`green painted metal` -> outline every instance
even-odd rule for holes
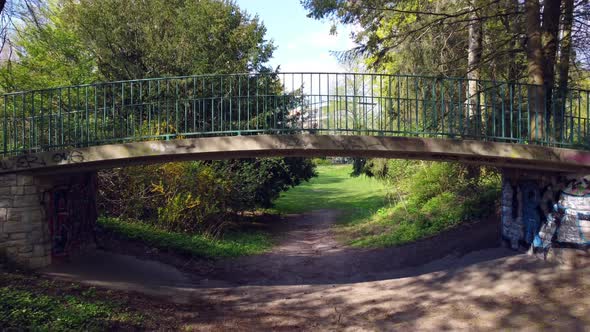
[[[251,73],[247,74],[205,75],[131,80],[18,92],[4,94],[0,108],[2,115],[2,147],[4,156],[66,148],[135,141],[230,135],[281,134],[299,133],[453,138],[590,149],[590,91],[574,89],[563,91],[553,90],[551,97],[544,88],[524,83],[477,80],[478,92],[473,102],[467,99],[468,80],[463,78],[446,78],[425,76],[347,73]]]

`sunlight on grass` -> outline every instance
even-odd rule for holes
[[[449,174],[448,165],[436,164],[436,166],[422,169],[423,174],[414,174],[406,179],[410,184],[411,191],[403,197],[398,195],[396,202],[388,202],[388,189],[383,183],[365,176],[349,177],[352,170],[350,165],[324,165],[318,166],[319,176],[306,183],[285,192],[276,203],[274,212],[287,213],[299,213],[322,209],[336,209],[344,211],[336,226],[336,236],[339,241],[357,247],[387,247],[411,242],[437,234],[467,221],[479,219],[493,213],[495,204],[499,196],[499,178],[497,174],[487,175],[477,191],[473,191],[469,194],[462,194],[440,184],[438,179]]]
[[[356,223],[373,214],[386,204],[386,188],[381,182],[363,175],[358,177],[351,177],[352,165],[322,165],[317,167],[318,176],[282,194],[280,198],[275,202],[275,211],[282,213],[298,213],[322,209],[336,209],[347,211],[342,221],[348,223]]]

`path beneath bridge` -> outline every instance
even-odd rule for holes
[[[500,237],[497,223],[483,222],[445,233],[433,239],[395,248],[364,250],[346,248],[336,241],[331,227],[339,215],[339,211],[321,210],[307,214],[288,216],[274,227],[280,242],[270,253],[215,262],[188,260],[154,251],[137,244],[123,244],[112,241],[106,243],[114,252],[97,252],[93,261],[85,257],[85,261],[45,271],[55,276],[122,290],[134,290],[178,304],[171,313],[189,329],[204,330],[305,330],[318,329],[349,330],[418,329],[423,330],[464,329],[490,330],[527,328],[533,330],[552,328],[578,330],[589,324],[590,299],[586,295],[590,287],[590,279],[582,277],[590,271],[589,266],[580,266],[571,270],[549,264],[522,253],[497,248],[487,249]],[[130,252],[133,256],[123,255],[117,252]]]

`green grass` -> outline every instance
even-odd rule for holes
[[[120,328],[125,329],[137,329],[145,318],[137,313],[130,312],[123,306],[115,302],[97,298],[92,288],[83,292],[68,289],[51,281],[46,281],[39,283],[37,279],[5,273],[0,278],[5,287],[0,287],[0,330],[68,331],[102,331]]]
[[[119,235],[129,239],[141,241],[156,248],[173,251],[179,253],[202,257],[211,258],[234,257],[261,253],[269,249],[272,245],[272,241],[267,233],[260,231],[240,231],[229,232],[222,237],[217,239],[201,234],[194,234],[178,233],[164,230],[148,224],[126,220],[125,221],[114,218],[104,218],[99,218],[98,223],[107,230],[114,232]]]
[[[352,165],[319,165],[317,169],[319,175],[309,181],[282,193],[280,198],[275,203],[274,211],[282,213],[298,213],[321,209],[337,209],[347,211],[342,220],[347,223],[357,223],[372,215],[386,204],[386,187],[377,180],[365,176],[351,177]]]
[[[282,213],[298,213],[327,208],[343,210],[345,213],[336,226],[338,240],[355,247],[385,247],[399,245],[435,235],[468,220],[480,218],[494,210],[494,203],[499,194],[499,179],[491,175],[489,183],[483,185],[479,193],[471,192],[466,195],[455,192],[440,184],[437,180],[448,176],[447,166],[440,164],[418,170],[422,173],[412,173],[404,180],[412,190],[402,199],[398,199],[390,204],[386,199],[388,192],[386,186],[377,180],[363,176],[350,178],[351,166],[332,166],[318,165],[319,176],[308,182],[283,193],[276,203],[275,210]]]

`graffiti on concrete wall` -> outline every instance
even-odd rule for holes
[[[503,184],[502,209],[503,237],[510,241],[512,247],[518,247],[519,242],[540,249],[546,249],[555,243],[559,243],[575,245],[590,245],[590,177],[578,176],[564,177],[552,176],[534,180],[512,179],[505,179]],[[541,200],[535,201],[539,196]],[[541,223],[536,223],[538,219]]]
[[[85,161],[84,154],[79,150],[75,150],[62,151],[58,151],[50,153],[36,154],[30,154],[7,158],[0,160],[0,170],[7,171],[12,170],[33,169],[31,168],[43,167],[60,164],[67,164],[80,163]]]

